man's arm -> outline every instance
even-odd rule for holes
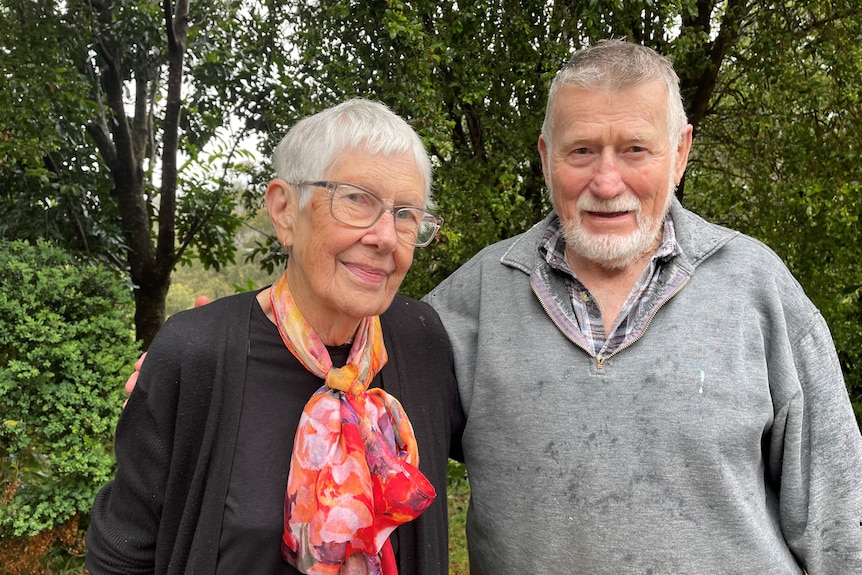
[[[832,339],[823,318],[818,314],[809,330],[794,346],[796,373],[801,385],[801,391],[783,406],[777,406],[772,441],[769,473],[779,486],[779,509],[783,534],[788,544],[803,564],[809,575],[839,575],[862,572],[862,438],[853,413]]]

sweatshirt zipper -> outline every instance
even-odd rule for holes
[[[604,357],[600,355],[596,357],[597,369],[603,369],[605,362],[612,357],[631,346],[642,338],[660,309],[681,291],[690,279],[689,275],[685,280],[658,305],[654,309],[651,313],[644,327],[638,336],[624,345],[620,347],[612,353]]]
[[[531,284],[531,289],[548,317],[561,333],[575,345],[587,353],[587,354],[592,356],[592,352],[568,335],[565,329],[556,321],[543,300],[536,291],[534,287]]]
[[[642,338],[660,309],[684,288],[690,280],[690,275],[652,311],[644,327],[636,338],[619,348],[612,353],[606,356],[599,355],[595,357],[597,370],[602,370],[606,361],[632,345]],[[559,323],[553,317],[542,299],[531,285],[531,289],[536,296],[545,312],[560,332],[564,334],[571,342],[592,356],[592,352],[568,335]]]

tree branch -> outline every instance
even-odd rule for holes
[[[151,132],[148,120],[149,88],[149,82],[147,78],[140,74],[135,77],[135,90],[134,115],[131,128],[133,152],[138,165],[142,166],[144,161],[147,157],[148,147],[150,142]]]
[[[700,122],[706,114],[711,97],[715,90],[717,77],[724,59],[731,48],[739,37],[743,26],[743,19],[749,8],[746,0],[729,0],[716,37],[708,51],[708,62],[701,74],[694,82],[695,90],[689,109],[690,122],[696,133]]]
[[[167,94],[163,124],[162,171],[160,208],[158,218],[158,226],[157,255],[163,272],[167,274],[176,262],[175,246],[176,228],[176,199],[178,172],[178,160],[177,160],[182,99],[183,61],[186,43],[189,4],[189,0],[178,0],[174,11],[171,0],[162,0],[168,44],[168,71]]]
[[[113,128],[111,132],[115,156],[111,170],[117,193],[120,213],[131,251],[129,262],[132,281],[138,283],[145,274],[154,257],[150,236],[150,228],[148,214],[142,191],[142,170],[138,160],[132,135],[125,109],[121,54],[108,36],[112,19],[104,14],[105,20],[102,36],[96,38],[97,52],[105,64],[101,78],[108,106],[113,114]],[[89,132],[97,138],[102,136],[99,131],[91,128]]]
[[[233,143],[224,161],[221,178],[213,200],[209,205],[204,215],[192,222],[187,233],[180,239],[176,254],[176,259],[179,260],[187,249],[198,233],[213,217],[217,207],[223,196],[227,181],[227,174],[231,164],[232,159],[240,145],[249,130],[246,126],[233,139]]]

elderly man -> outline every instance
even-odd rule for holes
[[[776,255],[756,240],[709,223],[681,207],[673,193],[685,170],[692,139],[672,65],[652,50],[621,41],[606,41],[576,53],[552,84],[538,148],[554,211],[525,234],[488,247],[426,296],[442,318],[454,348],[458,384],[467,421],[462,443],[472,489],[467,529],[472,575],[575,573],[593,574],[833,574],[862,573],[862,445],[831,338],[823,318]]]

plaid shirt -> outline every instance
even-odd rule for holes
[[[638,338],[647,325],[656,302],[663,294],[664,282],[660,280],[662,265],[681,251],[676,240],[672,218],[668,214],[664,222],[662,239],[658,249],[638,278],[613,325],[610,335],[606,335],[600,310],[593,297],[571,269],[565,255],[565,241],[562,234],[559,218],[555,218],[548,227],[539,248],[541,255],[554,270],[565,275],[567,289],[583,340],[578,343],[600,359],[606,358]]]

